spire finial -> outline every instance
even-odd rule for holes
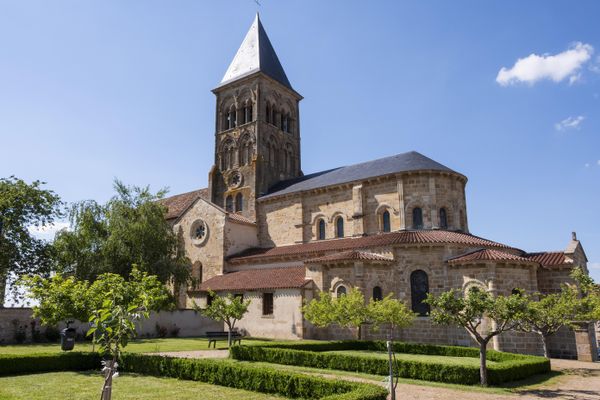
[[[573,241],[577,241],[577,236],[576,232],[573,231],[572,234],[572,239]]]

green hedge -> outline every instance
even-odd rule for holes
[[[274,344],[268,344],[257,346],[234,346],[231,350],[231,356],[237,360],[259,361],[316,368],[335,369],[381,375],[388,375],[388,360],[360,355],[325,353],[329,351],[351,350],[368,351],[386,351],[386,343],[381,341],[337,341],[338,342]],[[430,361],[412,360],[396,360],[397,373],[400,377],[460,384],[476,384],[480,382],[478,366],[446,363],[435,360]],[[487,359],[498,363],[488,366],[488,376],[490,384],[494,384],[523,379],[533,375],[550,371],[550,361],[541,357],[489,351]],[[443,346],[403,343],[394,343],[394,352],[427,355],[479,358],[479,351],[475,348],[452,346]]]
[[[0,376],[31,373],[60,371],[78,371],[99,369],[101,359],[98,353],[68,352],[70,353],[43,353],[23,355],[0,355]]]
[[[375,385],[327,379],[280,371],[276,369],[237,363],[231,360],[185,359],[129,353],[125,353],[122,357],[119,369],[126,372],[196,381],[259,392],[276,394],[293,398],[333,400],[386,400],[387,392],[384,388]],[[100,370],[101,356],[97,353],[87,353],[71,352],[66,353],[31,354],[27,355],[0,355],[0,376],[59,371],[71,371]]]
[[[227,360],[188,359],[127,353],[123,355],[121,367],[123,371],[147,375],[162,376],[205,382],[212,384],[237,388],[258,392],[277,394],[292,398],[339,400],[385,400],[388,392],[383,388],[375,385],[319,378],[306,375],[280,371],[275,369],[235,363]]]

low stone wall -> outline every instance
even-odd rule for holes
[[[162,311],[158,313],[151,313],[149,318],[138,323],[138,337],[145,337],[172,336],[185,337],[203,336],[208,331],[224,331],[223,323],[214,321],[203,316],[194,310],[177,310],[175,311]],[[0,308],[0,344],[12,344],[22,340],[27,343],[34,341],[46,341],[48,337],[52,337],[52,333],[56,334],[56,330],[46,333],[48,328],[41,326],[38,320],[32,318],[32,310],[28,308]],[[77,321],[71,326],[77,330],[79,339],[83,339],[90,324]],[[66,325],[60,324],[57,329],[63,329]]]

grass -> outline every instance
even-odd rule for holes
[[[113,399],[130,400],[136,399],[153,400],[176,399],[181,400],[196,400],[201,398],[215,400],[268,400],[283,399],[281,397],[237,389],[218,386],[200,382],[143,376],[132,374],[125,374],[113,380]],[[6,377],[0,378],[0,400],[98,400],[102,384],[102,376],[96,372],[77,373],[73,372],[60,372]]]
[[[166,352],[185,351],[208,350],[208,339],[204,338],[156,338],[154,339],[141,339],[130,342],[124,350],[128,352],[141,353]],[[22,354],[45,353],[56,353],[61,352],[60,344],[54,343],[45,343],[41,344],[3,345],[0,348],[0,354]],[[276,342],[266,340],[249,338],[241,340],[243,345],[258,345]],[[74,350],[85,352],[92,351],[92,343],[87,342],[76,342]],[[227,349],[227,341],[218,341],[215,349]]]
[[[452,365],[463,365],[479,367],[479,359],[471,357],[456,357],[448,356],[426,355],[402,353],[395,353],[395,359],[399,360],[442,363]],[[326,353],[331,353],[366,356],[384,359],[388,359],[388,355],[386,352],[366,351],[345,350],[341,351],[330,351]],[[498,363],[487,359],[487,366],[498,364]]]

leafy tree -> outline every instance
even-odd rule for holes
[[[88,292],[91,299],[103,299],[100,307],[96,303],[91,311],[90,321],[93,327],[86,334],[94,336],[95,343],[99,344],[108,360],[103,362],[103,370],[105,377],[102,389],[102,400],[111,400],[112,379],[117,376],[117,361],[130,339],[136,337],[136,327],[135,322],[149,317],[150,310],[158,310],[168,302],[169,296],[164,285],[155,277],[139,271],[134,267],[128,281],[119,275],[109,273],[101,275],[90,287]]]
[[[600,320],[600,286],[596,284],[592,278],[582,268],[578,267],[572,270],[571,277],[576,283],[576,291],[579,298],[579,302],[575,317],[576,320],[583,321],[595,321]]]
[[[369,307],[365,304],[365,300],[364,296],[360,290],[356,288],[351,288],[348,293],[337,298],[332,298],[331,294],[327,292],[321,292],[318,299],[313,299],[303,307],[304,317],[314,325],[320,327],[336,324],[342,327],[354,327],[357,331],[357,339],[362,339],[362,325],[372,321]]]
[[[205,308],[195,305],[195,309],[199,311],[203,315],[214,320],[224,322],[228,328],[228,347],[231,347],[232,343],[232,331],[234,330],[236,322],[242,318],[246,313],[250,304],[250,300],[245,301],[244,302],[240,296],[234,296],[229,292],[226,297],[218,296],[210,290],[208,295],[212,297],[212,303]]]
[[[33,313],[34,317],[39,318],[42,324],[52,326],[64,321],[71,320],[88,321],[90,317],[94,302],[90,300],[89,281],[79,281],[72,277],[65,277],[59,273],[50,278],[44,278],[38,275],[34,276],[25,276],[20,279],[19,284],[25,287],[28,297],[36,303],[33,308]]]
[[[378,329],[381,325],[386,324],[390,325],[389,339],[393,340],[394,329],[406,327],[411,325],[415,318],[415,314],[407,307],[405,303],[397,299],[393,298],[393,293],[391,293],[381,300],[377,301],[371,300],[368,306],[368,313],[375,329]]]
[[[54,247],[56,254],[56,269],[79,279],[94,281],[102,273],[113,273],[127,277],[135,264],[140,270],[156,276],[162,283],[173,283],[177,287],[190,279],[189,262],[181,248],[178,238],[165,218],[166,209],[159,201],[166,193],[163,189],[157,193],[151,193],[148,187],[127,186],[116,179],[114,186],[116,195],[104,205],[93,201],[85,201],[74,204],[69,213],[71,229],[59,232],[55,238]]]
[[[543,346],[544,356],[549,359],[548,346],[549,337],[556,333],[562,326],[572,326],[572,321],[574,321],[579,305],[579,299],[575,290],[566,286],[560,292],[546,295],[537,294],[538,299],[527,298],[526,308],[521,317],[519,322],[518,329],[525,332],[533,332],[541,336]]]
[[[34,181],[29,184],[19,178],[12,176],[8,178],[0,178],[0,307],[2,307],[4,300],[6,281],[10,274],[18,276],[31,273],[48,274],[50,270],[52,254],[50,245],[45,241],[34,237],[28,229],[33,226],[42,227],[50,225],[61,216],[61,210],[62,204],[59,198],[53,191],[42,188],[44,182]]]
[[[486,359],[487,345],[491,339],[505,331],[514,329],[518,325],[519,319],[526,308],[527,301],[519,294],[514,294],[510,296],[494,296],[486,291],[473,288],[463,296],[462,292],[454,289],[443,293],[437,297],[429,294],[426,302],[431,305],[432,309],[430,316],[434,323],[450,325],[457,325],[465,328],[472,338],[480,345],[480,376],[482,385],[487,385],[488,377]],[[492,324],[483,325],[486,316]]]

